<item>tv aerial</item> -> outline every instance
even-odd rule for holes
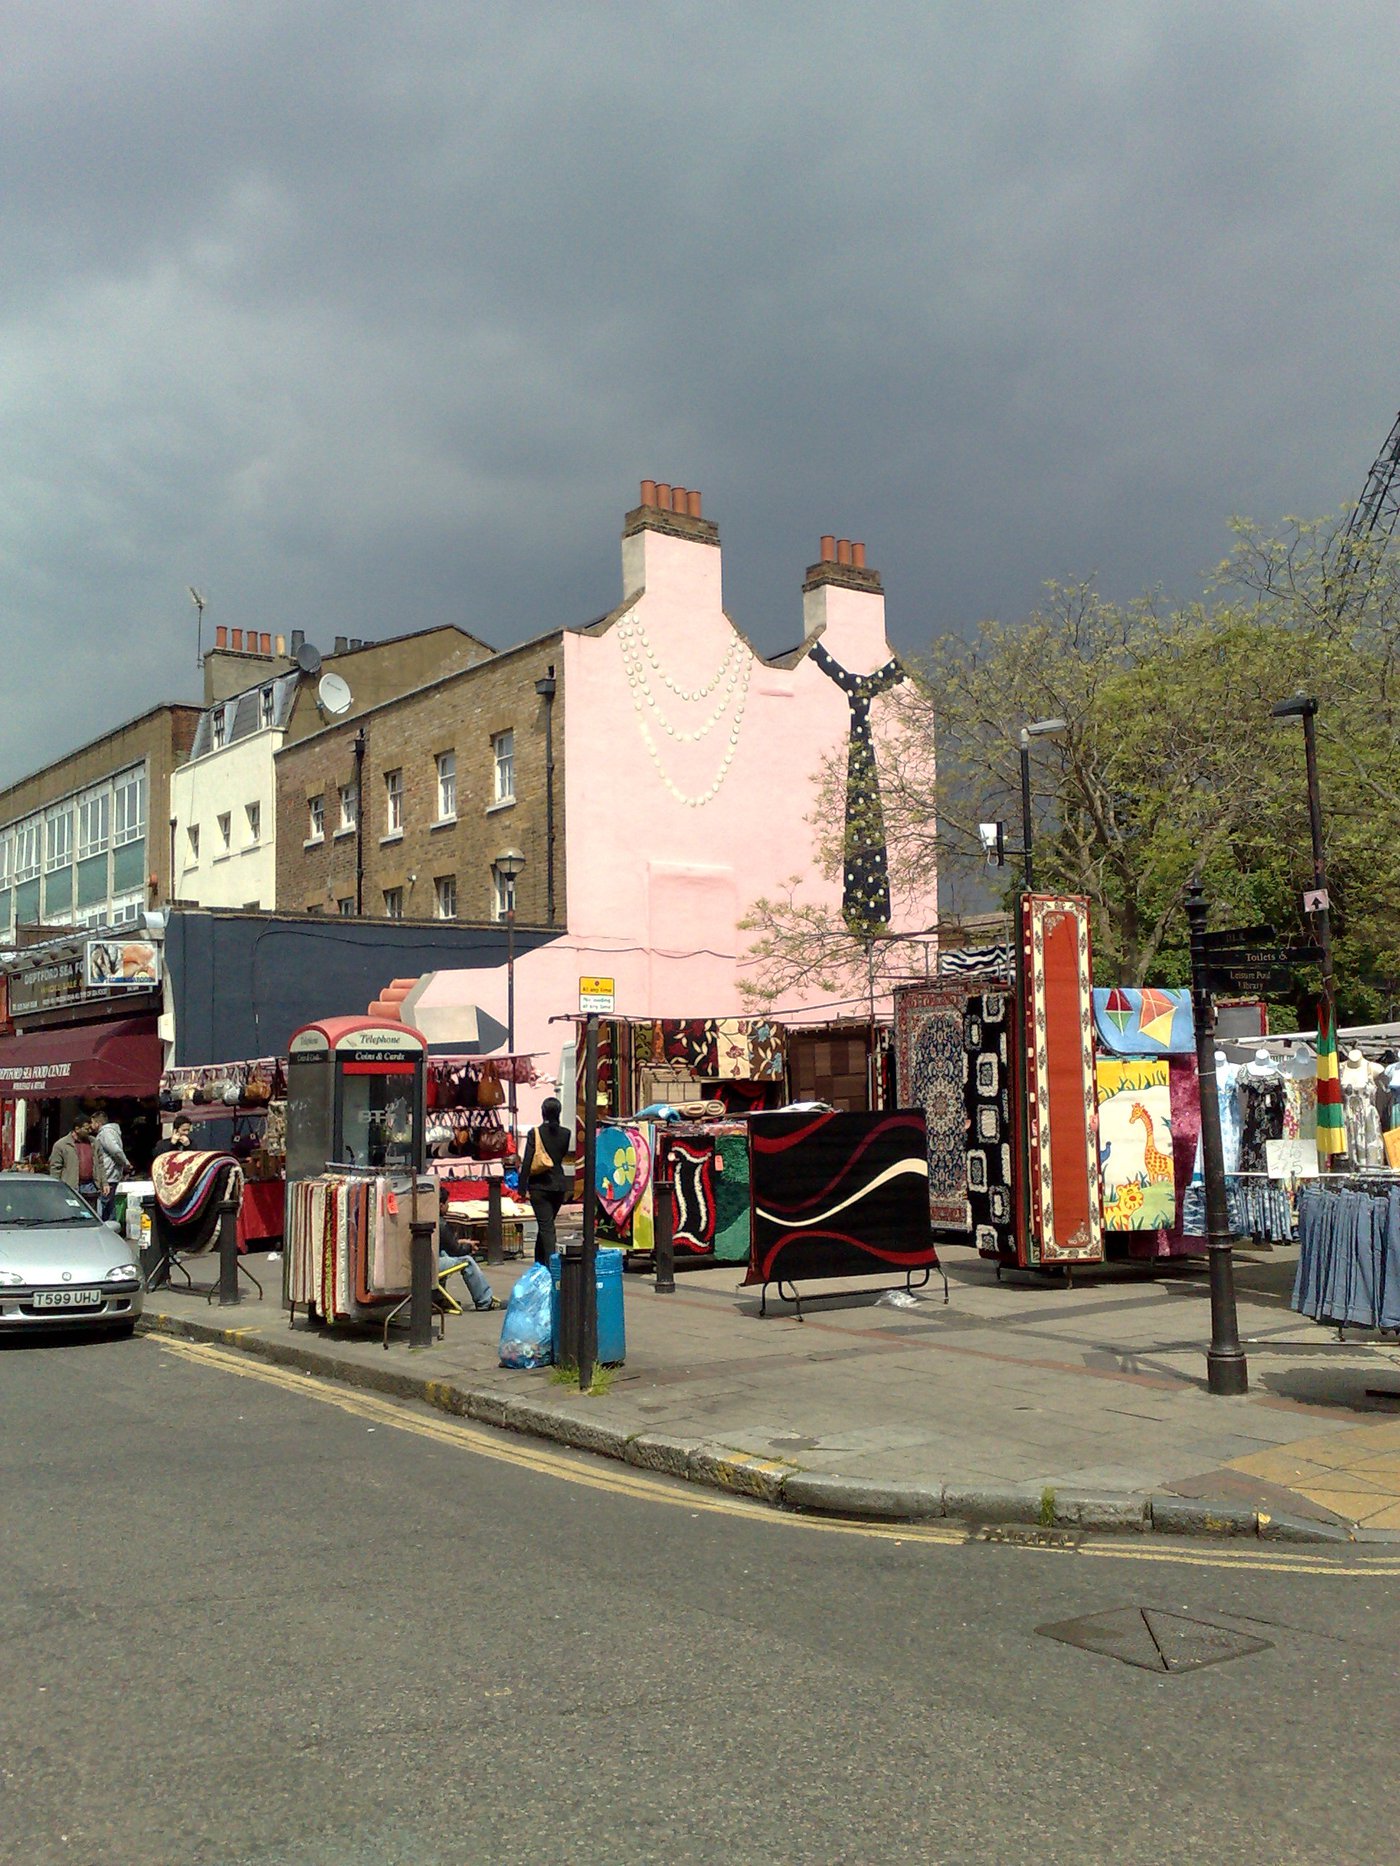
[[[188,592],[197,610],[197,655],[196,662],[197,668],[201,668],[203,663],[202,646],[202,619],[205,607],[205,601],[201,593],[193,586],[187,586]]]
[[[322,676],[317,689],[317,702],[322,711],[332,717],[340,717],[351,707],[353,697],[350,687],[343,677],[333,671]]]

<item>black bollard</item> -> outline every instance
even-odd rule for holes
[[[433,1293],[436,1280],[436,1223],[430,1219],[413,1219],[410,1224],[411,1240],[411,1268],[409,1342],[410,1348],[426,1348],[433,1342]]]
[[[218,1201],[219,1225],[219,1277],[217,1297],[220,1306],[238,1305],[241,1301],[238,1277],[238,1256],[236,1227],[239,1199],[226,1197]]]
[[[657,1170],[654,1186],[654,1287],[656,1293],[675,1293],[674,1226],[673,1183],[669,1175],[669,1163],[664,1141],[657,1140]]]
[[[488,1264],[501,1265],[505,1260],[503,1229],[502,1198],[502,1180],[492,1176],[488,1182],[488,1206],[486,1239]]]

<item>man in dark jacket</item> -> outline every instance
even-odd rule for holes
[[[88,1118],[81,1116],[75,1119],[69,1132],[59,1138],[51,1154],[48,1169],[50,1176],[57,1178],[92,1203],[96,1203],[98,1192],[95,1176],[92,1139],[92,1124]]]

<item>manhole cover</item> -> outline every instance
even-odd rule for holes
[[[1135,1666],[1159,1672],[1180,1672],[1269,1650],[1272,1644],[1222,1625],[1155,1609],[1128,1607],[1036,1628],[1037,1633],[1067,1644],[1118,1659]]]

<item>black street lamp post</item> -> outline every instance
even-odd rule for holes
[[[1033,844],[1030,757],[1031,738],[1057,736],[1066,730],[1066,720],[1058,718],[1035,721],[1023,726],[1020,733],[1020,770],[1023,847],[1023,882],[1025,893],[1033,892],[1034,888],[1032,848]]]
[[[1200,1093],[1202,1166],[1205,1183],[1211,1317],[1211,1339],[1207,1354],[1208,1391],[1226,1397],[1247,1393],[1249,1371],[1239,1335],[1214,1052],[1214,1006],[1207,984],[1207,952],[1205,941],[1208,906],[1200,880],[1194,877],[1186,890],[1186,910],[1190,931],[1193,1009]]]
[[[497,854],[495,865],[505,884],[505,921],[507,936],[507,1054],[513,1058],[515,1051],[515,988],[514,973],[515,951],[515,882],[527,862],[524,853],[513,846]],[[509,1122],[513,1143],[516,1135],[517,1100],[515,1074],[512,1065],[507,1090]]]

